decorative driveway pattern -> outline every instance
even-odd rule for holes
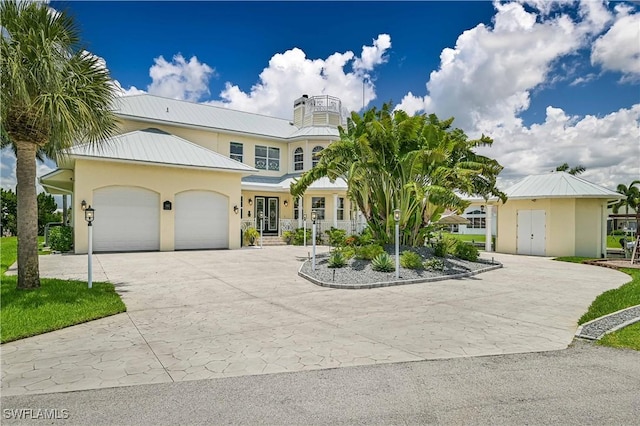
[[[572,341],[578,318],[599,293],[627,282],[628,275],[610,269],[557,262],[544,258],[493,254],[505,267],[464,279],[364,290],[342,290],[319,287],[296,275],[301,262],[307,258],[308,248],[287,246],[227,251],[200,251],[95,255],[93,279],[112,281],[128,307],[128,312],[51,333],[1,345],[2,395],[54,392],[138,384],[201,379],[407,361],[563,349]],[[86,256],[41,256],[42,276],[85,279]]]

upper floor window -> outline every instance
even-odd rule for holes
[[[312,166],[315,167],[318,163],[320,159],[318,155],[324,148],[321,146],[315,146],[312,151]]]
[[[255,168],[262,170],[278,171],[280,162],[280,149],[278,148],[263,146],[255,145]]]
[[[304,166],[304,157],[303,148],[299,147],[295,149],[294,154],[294,171],[298,171],[303,170]]]
[[[243,144],[241,143],[234,142],[230,142],[230,158],[240,162],[243,162]]]

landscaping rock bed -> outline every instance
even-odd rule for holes
[[[597,340],[601,338],[609,332],[616,329],[622,325],[629,325],[640,320],[640,305],[639,305],[602,317],[598,318],[582,325],[576,333],[576,336],[582,338],[592,340]]]
[[[494,262],[490,259],[479,259],[475,262],[468,261],[449,256],[443,260],[444,269],[423,269],[417,270],[400,267],[400,279],[396,281],[395,272],[380,272],[372,270],[371,261],[352,258],[348,261],[347,266],[340,268],[328,268],[328,255],[316,256],[316,271],[312,270],[311,260],[304,262],[299,271],[299,275],[321,286],[340,288],[371,288],[441,280],[468,276],[502,267],[499,262]],[[401,247],[400,252],[407,250],[418,252],[426,260],[434,258],[432,249],[425,247],[417,248]],[[391,256],[395,256],[395,248],[388,246],[384,248]]]

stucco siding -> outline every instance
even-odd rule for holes
[[[240,175],[235,173],[179,168],[79,159],[75,163],[74,192],[75,196],[73,210],[81,213],[80,204],[83,199],[91,205],[95,189],[111,186],[134,186],[157,192],[160,196],[160,202],[169,201],[175,206],[175,194],[189,190],[199,190],[214,191],[228,198],[230,210],[235,205],[240,205]],[[175,210],[160,210],[160,251],[174,251],[174,218]],[[75,214],[74,218],[75,238],[75,253],[87,253],[87,227],[82,214]],[[229,248],[240,248],[240,237],[237,231],[240,227],[240,216],[231,212],[229,216]],[[100,212],[96,210],[95,215],[99,218]]]
[[[591,199],[580,199],[576,201],[576,214],[575,231],[576,235],[575,248],[575,255],[580,256],[600,258],[603,252],[603,238],[602,236],[604,224],[603,219],[603,211],[607,211],[603,200]]]

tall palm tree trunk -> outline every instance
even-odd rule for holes
[[[33,225],[37,223],[37,198],[35,181],[36,177],[36,143],[15,141],[17,162],[16,166],[17,180],[16,190],[17,194],[17,230],[19,238],[18,247],[18,289],[31,289],[40,287],[37,230],[37,226]]]

